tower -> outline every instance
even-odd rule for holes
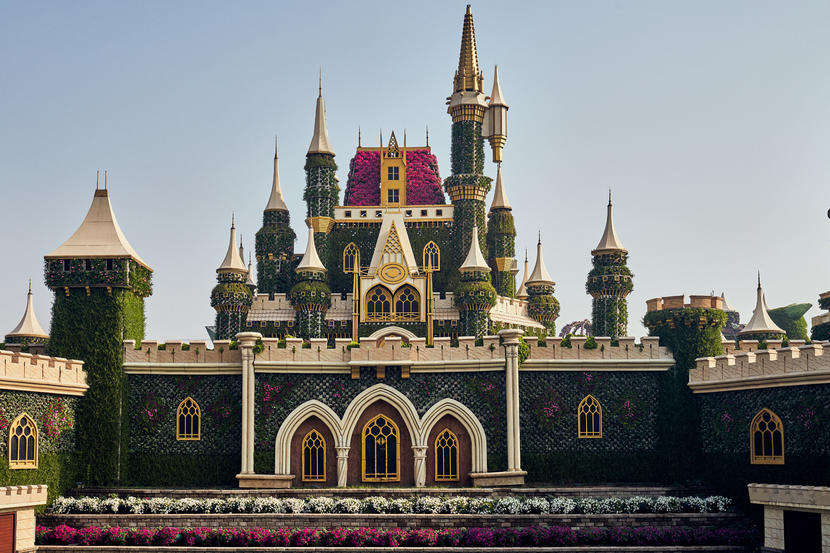
[[[506,195],[503,183],[501,169],[501,162],[498,166],[494,197],[488,215],[487,241],[488,263],[492,271],[491,275],[494,288],[500,296],[513,297],[515,277],[512,270],[516,261],[514,257],[515,253],[515,240],[516,232],[511,207]]]
[[[237,333],[242,332],[253,298],[252,292],[246,284],[248,277],[248,270],[245,265],[236,246],[236,229],[232,220],[228,250],[224,259],[221,264],[216,270],[218,283],[213,289],[211,295],[211,305],[216,311],[216,335],[218,339],[233,339]]]
[[[496,291],[490,282],[489,274],[491,270],[481,252],[478,241],[474,238],[477,234],[477,226],[472,226],[470,244],[467,256],[459,269],[461,276],[454,295],[454,302],[460,313],[461,335],[483,337],[489,330],[489,312],[496,302]]]
[[[613,220],[611,194],[609,190],[606,225],[601,239],[592,253],[593,268],[589,273],[586,284],[586,292],[592,296],[592,333],[596,336],[609,336],[614,339],[627,335],[628,312],[626,298],[633,289],[632,274],[626,264],[628,253],[621,244],[615,232]]]
[[[304,198],[307,204],[307,217],[315,234],[316,245],[323,259],[329,260],[329,234],[334,224],[334,207],[338,202],[339,189],[335,172],[337,167],[334,161],[335,154],[329,142],[325,116],[325,108],[320,80],[319,92],[316,105],[314,132],[308,152],[305,166],[306,176],[306,186],[304,194]]]
[[[546,268],[543,257],[541,238],[540,236],[537,245],[537,254],[536,263],[532,272],[525,283],[528,296],[528,313],[532,318],[546,327],[548,334],[555,335],[555,320],[559,317],[560,305],[557,299],[553,296],[555,285]]]
[[[277,293],[287,293],[293,284],[294,280],[293,260],[295,233],[290,225],[290,215],[282,194],[279,173],[277,146],[275,140],[275,146],[273,176],[271,193],[263,214],[263,226],[256,232],[255,243],[255,249],[257,264],[257,288],[260,293],[266,293],[270,295]]]
[[[23,317],[17,326],[5,336],[5,342],[8,348],[14,343],[14,347],[19,347],[24,351],[29,351],[30,347],[37,346],[42,350],[49,338],[48,334],[43,330],[38,321],[33,308],[33,294],[30,280],[28,289],[27,302]]]
[[[491,185],[491,179],[483,175],[484,159],[484,138],[482,134],[482,123],[488,106],[483,89],[483,76],[479,69],[472,12],[468,4],[464,19],[458,68],[453,79],[453,93],[448,99],[448,111],[452,119],[451,164],[451,176],[445,179],[444,185],[454,207],[453,240],[460,252],[469,251],[472,227],[478,228],[479,247],[486,250],[485,199]]]
[[[289,299],[297,314],[297,323],[299,327],[299,335],[304,338],[324,338],[325,314],[331,304],[331,292],[326,280],[326,270],[318,255],[315,243],[315,232],[309,221],[307,248],[302,259],[296,269],[298,281],[292,288],[289,295]]]
[[[111,484],[117,482],[120,476],[119,449],[122,444],[120,417],[115,405],[120,405],[122,390],[123,339],[143,340],[145,324],[144,301],[151,293],[152,270],[138,255],[126,239],[117,222],[110,203],[105,177],[105,189],[96,188],[89,211],[76,232],[59,247],[44,257],[46,283],[55,293],[47,353],[52,356],[83,360],[89,388],[82,401],[77,420],[79,445],[82,455],[80,474],[93,484]]]
[[[743,329],[738,334],[739,339],[744,340],[752,340],[783,339],[785,335],[785,331],[775,324],[769,315],[765,297],[761,285],[759,272],[756,293],[756,305],[749,321]]]

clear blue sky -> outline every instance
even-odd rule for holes
[[[304,157],[311,137],[318,69],[322,65],[329,132],[344,187],[359,124],[367,141],[383,131],[407,129],[410,144],[420,143],[427,124],[443,178],[449,175],[450,120],[444,105],[457,61],[465,2],[53,2],[0,2],[0,230],[4,239],[0,280],[0,336],[15,326],[24,309],[27,278],[34,277],[38,319],[48,328],[51,294],[42,283],[43,256],[72,235],[91,204],[96,169],[109,169],[111,200],[124,233],[141,256],[155,269],[153,295],[147,302],[147,336],[159,339],[206,338],[203,327],[214,322],[208,298],[225,251],[232,210],[250,250],[269,194],[273,136],[279,134],[282,184],[302,252]],[[539,229],[562,309],[558,325],[590,316],[590,299],[583,291],[591,253],[603,230],[608,186],[614,189],[617,232],[629,252],[636,287],[629,299],[630,333],[641,336],[645,300],[655,296],[725,291],[746,322],[754,305],[755,271],[760,268],[769,305],[812,302],[829,287],[830,182],[830,6],[829,2],[709,1],[584,1],[531,3],[482,1],[473,3],[479,55],[489,93],[494,63],[499,65],[502,89],[511,111],[503,174],[518,227],[517,251],[532,249]]]

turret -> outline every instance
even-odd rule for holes
[[[276,293],[287,293],[293,284],[295,275],[293,262],[295,234],[290,225],[290,215],[282,194],[280,180],[277,147],[275,139],[275,148],[272,187],[268,202],[263,213],[263,225],[256,234],[255,241],[255,247],[257,263],[257,289],[259,293],[272,295]]]
[[[516,233],[511,207],[506,194],[502,178],[500,162],[498,168],[494,195],[488,216],[487,239],[488,262],[492,272],[492,284],[500,296],[513,297],[515,280],[513,269],[516,263],[515,257],[515,239]]]
[[[218,339],[231,339],[244,330],[244,325],[253,300],[253,293],[246,284],[248,277],[248,270],[236,247],[236,229],[232,220],[229,243],[226,255],[221,264],[216,270],[218,283],[213,289],[211,295],[211,305],[216,311],[216,335]]]
[[[613,221],[611,194],[609,190],[606,224],[603,234],[596,248],[591,252],[593,267],[589,273],[586,285],[586,292],[592,296],[592,333],[596,336],[609,336],[614,339],[627,335],[628,312],[626,298],[633,289],[632,273],[627,266],[628,251],[623,247],[616,234]]]
[[[304,195],[307,205],[307,218],[311,225],[316,237],[317,246],[323,259],[329,260],[329,235],[334,223],[334,208],[339,199],[339,188],[337,182],[336,171],[337,167],[334,161],[335,154],[329,142],[325,116],[325,106],[322,94],[322,85],[320,80],[319,92],[316,105],[314,130],[305,165],[306,177],[306,186]]]
[[[761,285],[759,272],[758,277],[756,295],[756,305],[749,321],[745,326],[738,334],[739,340],[776,340],[783,339],[785,335],[785,331],[776,324],[769,315],[765,297]]]
[[[534,268],[525,285],[528,295],[528,313],[535,320],[545,326],[549,334],[555,335],[555,321],[558,317],[560,309],[560,304],[553,294],[555,290],[555,283],[550,276],[544,262],[540,235],[537,245],[537,256]]]
[[[529,270],[527,250],[526,249],[523,270],[523,277],[521,282],[516,293],[516,297],[519,299],[527,299],[528,296],[526,286],[527,279],[529,278]]]
[[[494,70],[494,77],[492,93],[489,99],[488,107],[485,113],[483,121],[482,130],[483,135],[490,143],[493,155],[493,161],[499,164],[502,160],[502,151],[507,139],[507,114],[508,106],[504,100],[501,91],[498,76],[498,67],[496,66]]]
[[[471,231],[470,244],[467,255],[459,269],[461,274],[459,284],[455,291],[454,300],[456,306],[460,313],[461,330],[462,335],[481,337],[487,334],[489,330],[489,312],[496,302],[496,291],[490,282],[489,274],[490,268],[481,252],[478,241],[476,238],[478,229],[474,226]]]
[[[249,253],[249,261],[247,267],[247,274],[246,285],[249,289],[255,298],[256,290],[257,286],[253,279],[252,261]]]
[[[491,179],[483,175],[484,151],[482,132],[482,122],[488,106],[483,90],[483,76],[479,69],[472,12],[468,4],[463,24],[459,64],[453,80],[453,93],[448,99],[448,112],[452,118],[452,142],[451,147],[452,175],[444,180],[444,186],[454,206],[454,220],[452,240],[458,247],[458,252],[465,252],[469,250],[470,231],[475,225],[479,232],[480,247],[486,249],[485,199],[491,185]],[[461,260],[459,255],[454,263]]]
[[[49,336],[40,325],[35,314],[33,304],[33,295],[30,279],[29,283],[26,307],[22,318],[16,327],[5,336],[6,349],[19,348],[23,351],[31,351],[36,346],[43,350],[43,346],[47,343]]]
[[[319,338],[324,336],[325,322],[325,314],[330,306],[331,298],[331,291],[326,281],[326,269],[319,257],[315,243],[315,232],[309,221],[307,246],[301,261],[297,266],[296,270],[298,282],[291,289],[289,298],[296,312],[299,334],[302,338]]]
[[[115,218],[108,193],[105,172],[104,189],[96,188],[88,213],[75,233],[59,247],[45,256],[45,283],[55,292],[47,354],[52,356],[83,360],[89,388],[82,401],[76,422],[81,456],[79,470],[91,484],[105,485],[116,483],[119,473],[120,417],[112,402],[122,394],[123,339],[142,341],[145,327],[144,300],[152,293],[151,284],[152,270],[130,245]]]

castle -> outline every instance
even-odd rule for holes
[[[281,188],[276,150],[272,186],[255,244],[256,280],[231,224],[228,246],[209,299],[216,312],[211,343],[144,340],[144,302],[151,294],[152,270],[130,245],[115,218],[106,187],[95,190],[90,210],[74,235],[45,257],[45,279],[55,295],[49,336],[33,316],[31,289],[22,323],[7,335],[0,359],[0,421],[9,433],[2,446],[9,462],[1,473],[7,484],[46,480],[58,490],[71,482],[181,486],[234,485],[265,488],[354,486],[491,486],[560,481],[674,481],[703,478],[733,492],[751,481],[827,484],[830,435],[830,368],[821,343],[784,342],[785,332],[770,319],[759,279],[755,312],[735,342],[720,334],[728,320],[722,296],[661,297],[650,300],[644,322],[652,335],[637,341],[628,335],[627,297],[634,287],[627,254],[614,228],[611,198],[585,290],[593,298],[592,336],[555,337],[559,309],[540,238],[532,271],[526,258],[521,281],[515,249],[515,222],[501,170],[508,111],[496,70],[488,97],[478,61],[472,13],[468,5],[462,28],[461,49],[447,110],[452,119],[451,175],[442,181],[430,145],[412,146],[392,133],[370,147],[358,140],[341,204],[334,150],[328,138],[321,85],[306,160],[306,251],[294,253],[295,232]],[[486,205],[492,179],[484,175],[486,138],[497,169],[492,200]],[[60,467],[58,478],[47,467]]]

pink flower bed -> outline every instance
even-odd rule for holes
[[[445,201],[436,157],[425,149],[407,150],[406,200],[408,205],[444,204]],[[351,161],[344,201],[344,205],[357,206],[380,205],[380,151],[374,151],[358,151]]]
[[[115,527],[103,529],[95,527],[76,529],[61,525],[52,529],[38,525],[36,531],[36,545],[80,545],[84,546],[107,545],[148,546],[202,546],[253,547],[257,546],[300,547],[322,546],[343,548],[376,546],[387,547],[503,547],[597,545],[718,545],[747,546],[757,544],[759,534],[752,530],[732,528],[693,527],[583,528],[558,527],[496,528],[413,529],[409,530],[397,528],[382,530],[367,528],[350,529],[340,528],[321,530],[312,528],[272,530],[260,528],[156,528],[130,529]]]

